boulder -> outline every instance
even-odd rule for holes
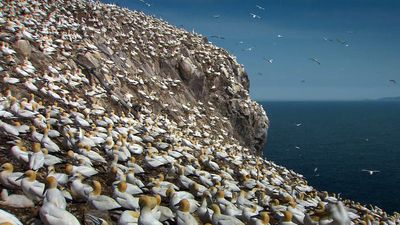
[[[195,67],[190,59],[190,58],[183,57],[179,64],[179,71],[182,79],[186,81],[192,79],[192,75],[193,75],[195,71]]]
[[[100,44],[98,44],[98,48],[105,54],[109,56],[112,56],[114,53],[112,49],[111,49],[106,45],[102,43]]]
[[[24,40],[17,40],[15,44],[15,50],[21,54],[25,57],[30,57],[32,50],[31,46],[29,42],[30,41]]]
[[[87,53],[78,55],[78,60],[79,64],[80,64],[88,69],[94,69],[99,67],[100,65],[99,61],[96,58],[92,53],[88,52]]]

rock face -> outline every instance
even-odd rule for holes
[[[260,153],[266,141],[269,122],[263,108],[249,97],[249,81],[248,76],[241,65],[230,55],[224,50],[213,45],[200,35],[190,33],[172,26],[162,21],[149,17],[137,12],[131,13],[131,23],[124,23],[121,15],[104,14],[82,15],[76,11],[76,16],[83,20],[88,20],[92,18],[100,23],[111,24],[113,29],[98,33],[96,29],[101,30],[100,25],[85,30],[83,34],[86,38],[88,45],[84,51],[77,56],[77,63],[86,68],[98,70],[107,82],[112,84],[114,90],[122,96],[127,95],[132,95],[132,100],[142,98],[144,94],[148,95],[151,102],[147,107],[151,107],[153,111],[166,113],[176,118],[190,116],[192,106],[204,105],[211,107],[207,112],[207,118],[187,125],[212,124],[214,128],[224,130],[226,137],[238,139],[241,144],[251,149],[256,153]],[[121,32],[128,31],[136,34],[126,41],[124,36]],[[108,36],[114,38],[117,44],[109,44]],[[172,85],[173,90],[169,90],[168,83]],[[135,84],[141,80],[143,84]],[[131,82],[126,82],[127,77]],[[118,73],[122,76],[114,76]],[[143,89],[142,93],[137,91]]]

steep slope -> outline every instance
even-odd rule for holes
[[[186,125],[211,124],[218,130],[222,129],[223,137],[233,137],[238,140],[244,145],[256,151],[260,151],[265,143],[268,120],[261,106],[250,99],[248,91],[249,87],[249,80],[241,65],[224,50],[208,43],[205,38],[174,27],[162,21],[145,15],[139,12],[131,12],[127,9],[117,10],[112,6],[103,7],[99,6],[89,10],[78,6],[77,8],[65,8],[74,13],[70,15],[84,25],[78,29],[78,33],[84,38],[87,45],[71,55],[72,60],[76,56],[85,66],[97,70],[99,74],[113,89],[116,94],[128,102],[135,102],[140,105],[144,105],[157,113],[166,113],[178,121],[183,121],[179,117],[188,118],[191,111],[195,108],[203,111],[207,116]]]

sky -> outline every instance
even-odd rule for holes
[[[145,0],[150,6],[138,0],[103,0],[108,3],[112,2],[122,6],[156,16],[176,26],[182,26],[186,29],[208,37],[209,41],[235,55],[239,63],[243,65],[250,79],[250,95],[257,100],[362,100],[393,96],[400,96],[400,0],[232,0]],[[260,17],[253,18],[250,12]],[[309,59],[315,58],[320,64]],[[271,63],[264,59],[273,59]],[[211,36],[225,37],[220,39]],[[396,80],[396,84],[389,80]]]

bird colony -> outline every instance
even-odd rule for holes
[[[207,224],[220,225],[231,224],[280,224],[284,225],[305,224],[396,224],[400,222],[398,214],[388,215],[381,209],[336,197],[326,192],[320,192],[309,186],[302,176],[257,156],[229,133],[227,118],[216,112],[218,107],[211,102],[184,103],[188,97],[177,98],[185,87],[180,79],[148,73],[154,71],[145,61],[180,58],[185,73],[196,77],[196,67],[179,49],[183,44],[196,48],[195,57],[200,57],[207,83],[225,75],[225,92],[246,98],[241,104],[248,110],[258,106],[250,100],[239,72],[231,71],[236,61],[222,50],[203,41],[201,37],[176,28],[158,19],[112,5],[75,0],[56,1],[36,0],[0,1],[0,78],[0,152],[1,174],[0,224],[39,224],[52,225],[93,224],[146,225],[169,224],[188,225]],[[211,82],[208,92],[216,87]],[[189,49],[186,55],[194,55],[193,51]]]

